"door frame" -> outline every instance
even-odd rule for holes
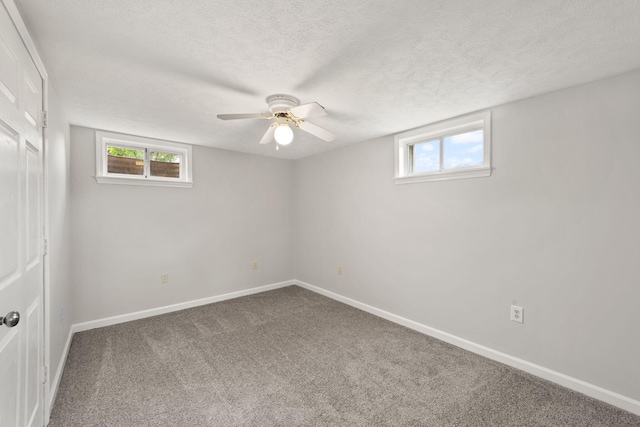
[[[43,253],[43,288],[42,292],[43,302],[43,313],[41,313],[43,321],[43,334],[40,338],[43,345],[43,357],[42,364],[45,374],[41,392],[41,402],[43,406],[43,425],[47,426],[49,419],[51,402],[49,402],[50,394],[50,278],[49,251],[47,247]],[[0,0],[6,9],[41,77],[43,82],[42,93],[42,111],[48,112],[48,93],[49,79],[47,71],[24,21],[14,0]],[[43,244],[49,241],[49,191],[48,168],[47,131],[46,122],[42,120],[42,166],[41,178],[43,186],[41,218],[43,229]]]

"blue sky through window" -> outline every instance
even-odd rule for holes
[[[483,161],[483,130],[476,131],[445,137],[443,141],[443,157],[444,169],[482,165]]]
[[[440,147],[439,140],[429,141],[415,144],[413,147],[413,173],[418,173],[431,172],[440,170]]]

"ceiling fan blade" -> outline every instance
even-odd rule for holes
[[[299,128],[315,136],[328,142],[335,140],[336,135],[331,132],[324,129],[312,123],[305,121],[299,121]]]
[[[292,114],[299,118],[303,119],[311,117],[318,117],[327,115],[326,110],[319,104],[315,102],[305,104],[291,108],[290,110]]]
[[[268,119],[272,117],[271,114],[265,113],[260,113],[258,114],[219,114],[218,113],[217,118],[224,120],[247,119]]]
[[[274,132],[278,125],[277,123],[272,123],[269,127],[264,135],[260,141],[260,144],[265,144],[269,143],[273,140]]]

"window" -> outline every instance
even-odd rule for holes
[[[191,158],[192,149],[190,145],[119,134],[98,131],[96,135],[96,180],[100,183],[192,187]]]
[[[491,172],[490,157],[490,112],[484,112],[446,121],[397,134],[395,138],[396,171],[395,180],[397,184],[441,180],[490,176]]]

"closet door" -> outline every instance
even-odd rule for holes
[[[3,3],[0,7],[0,317],[0,382],[2,389],[0,400],[0,425],[5,426],[43,426],[43,421],[43,287],[43,235],[42,126],[41,121],[43,81],[28,53]]]

